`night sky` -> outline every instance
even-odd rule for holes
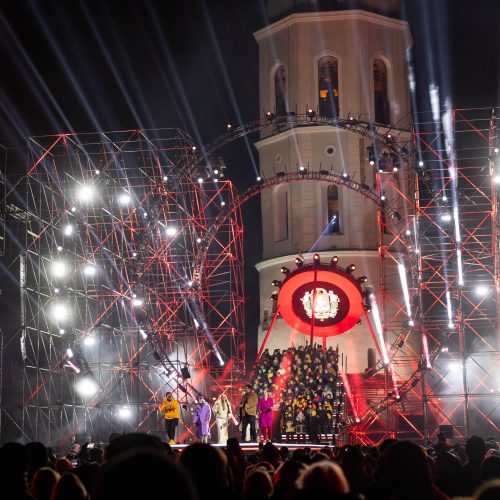
[[[265,1],[257,0],[186,0],[172,1],[122,0],[118,1],[48,0],[34,2],[2,0],[0,4],[0,58],[2,65],[0,84],[0,144],[17,147],[26,136],[70,131],[81,132],[135,128],[181,127],[202,145],[224,132],[227,122],[238,124],[257,119],[262,114],[258,101],[258,50],[252,33],[267,24]],[[409,21],[413,35],[419,111],[428,110],[428,86],[433,82],[439,86],[442,99],[450,94],[456,107],[485,107],[498,106],[500,1],[496,0],[408,0],[403,3],[402,16]],[[247,151],[242,142],[223,151],[228,167],[227,174],[242,190],[256,178]],[[254,215],[259,201],[243,210],[248,234],[246,247],[247,281],[257,276],[252,266],[261,258],[260,243],[253,230],[261,225]],[[256,329],[258,318],[258,289],[249,287],[249,328]],[[26,156],[13,149],[8,158],[8,174],[13,176],[25,167]]]

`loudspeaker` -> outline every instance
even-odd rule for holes
[[[188,368],[187,366],[182,368],[181,369],[181,374],[184,380],[191,378],[191,376]]]
[[[440,425],[439,428],[439,432],[443,434],[445,438],[449,439],[454,437],[454,430],[453,425]]]

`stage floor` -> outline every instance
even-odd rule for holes
[[[336,445],[322,444],[316,444],[300,442],[290,442],[272,442],[277,448],[286,447],[291,451],[298,449],[308,448],[311,449],[319,449],[333,447]],[[252,442],[244,442],[239,444],[243,451],[252,452],[261,450],[264,443]],[[170,446],[174,449],[183,449],[189,446],[189,444],[176,444]],[[208,443],[215,447],[225,448],[226,444],[212,443]]]

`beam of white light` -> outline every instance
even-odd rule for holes
[[[451,295],[449,290],[446,291],[446,292],[447,312],[449,324],[453,324],[453,312],[451,300]]]
[[[342,372],[341,375],[345,390],[345,392],[352,408],[355,419],[355,420],[358,424],[360,421],[359,415],[357,409],[354,398],[353,397],[348,378],[346,374]]]
[[[461,362],[457,361],[451,361],[448,365],[448,367],[449,371],[456,372],[460,371],[462,367],[462,366]]]
[[[69,360],[66,360],[65,367],[68,367],[74,370],[77,374],[80,373],[81,370]]]
[[[440,106],[439,91],[439,87],[432,83],[429,86],[429,94],[432,112],[433,120],[438,122],[440,119]]]
[[[453,209],[453,213],[455,228],[455,240],[458,244],[461,241],[460,226],[458,207],[456,203],[456,197],[454,197],[454,203],[455,205]]]
[[[405,264],[399,263],[398,265],[398,269],[404,297],[405,302],[408,316],[410,318],[412,317],[410,301],[409,294],[407,279],[406,274],[406,269],[404,265]]]
[[[426,334],[424,333],[422,337],[422,339],[424,354],[426,362],[426,367],[430,370],[432,366],[431,365],[429,353],[428,343],[428,339]]]
[[[383,335],[383,330],[380,316],[379,311],[377,304],[375,295],[372,293],[370,293],[369,298],[372,314],[374,321],[379,344],[380,350],[382,354],[382,360],[384,365],[388,365],[390,362],[387,351]]]
[[[460,286],[464,285],[463,273],[462,254],[461,249],[457,249],[457,260],[458,278],[458,282]]]

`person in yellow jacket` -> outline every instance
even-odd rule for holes
[[[175,444],[175,434],[176,428],[178,424],[179,418],[179,404],[177,400],[173,398],[171,392],[166,392],[166,398],[160,406],[159,411],[164,414],[165,422],[165,428],[167,433],[168,439],[169,444]]]
[[[258,396],[254,391],[252,385],[249,384],[245,386],[245,392],[240,403],[240,413],[242,421],[242,441],[246,441],[246,433],[248,425],[250,425],[251,438],[255,443],[257,440],[255,422],[256,418],[258,401]]]

